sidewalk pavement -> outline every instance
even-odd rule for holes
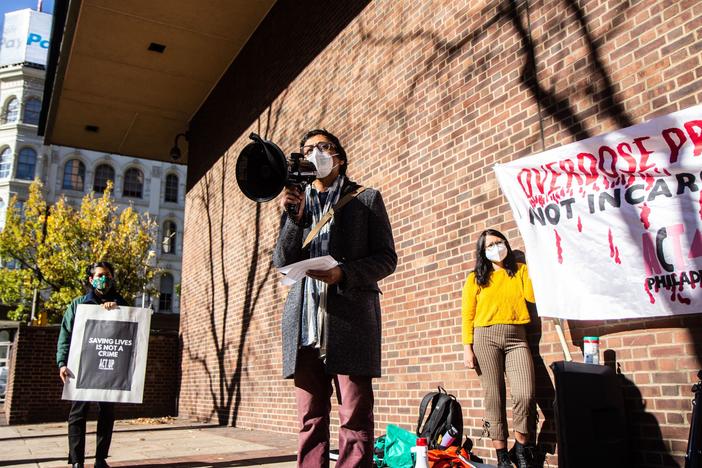
[[[108,463],[113,467],[137,467],[146,468],[169,467],[184,468],[188,467],[213,468],[256,466],[272,468],[291,468],[296,466],[296,435],[247,430],[189,421],[181,419],[162,418],[116,421]],[[0,426],[0,467],[67,467],[67,423],[48,423],[44,424],[9,426]],[[88,434],[86,438],[86,466],[91,466],[94,460],[96,422],[88,422]]]

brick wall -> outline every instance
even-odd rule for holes
[[[8,386],[4,407],[6,420],[10,424],[24,424],[40,422],[66,421],[70,407],[70,402],[61,400],[62,388],[55,362],[56,346],[60,326],[32,327],[22,325],[17,331],[13,345]],[[139,405],[135,404],[119,404],[116,408],[117,418],[153,417],[175,415],[178,389],[178,352],[179,346],[177,334],[156,334],[152,333],[150,338],[143,403]]]
[[[291,2],[278,2],[215,91],[226,111],[208,102],[193,120],[185,228],[181,327],[183,354],[179,414],[249,428],[290,432],[297,430],[292,383],[281,379],[280,318],[286,292],[270,262],[280,214],[275,202],[257,205],[242,196],[235,183],[234,164],[251,131],[259,132],[289,152],[296,149],[299,137],[310,127],[323,126],[339,135],[349,154],[349,177],[382,191],[393,226],[399,261],[396,273],[383,281],[383,378],[376,381],[376,433],[382,433],[389,422],[413,429],[419,399],[440,384],[457,395],[463,405],[466,425],[482,456],[494,456],[481,434],[482,396],[479,381],[462,364],[460,305],[461,287],[474,262],[473,250],[478,234],[489,226],[502,230],[517,248],[523,248],[516,226],[491,170],[493,165],[636,123],[699,103],[702,96],[702,24],[699,1],[547,0],[525,2],[452,0],[425,2],[376,0],[368,4],[331,36],[326,29],[312,59],[288,53],[297,46],[299,25],[282,14]],[[618,365],[624,379],[632,429],[632,466],[681,465],[689,430],[691,386],[700,365],[700,321],[697,315],[671,319],[565,323],[566,337],[575,358],[581,358],[582,335],[602,335],[602,347]],[[540,446],[555,465],[550,362],[563,359],[552,320],[542,319],[531,324],[532,348],[537,366]],[[306,8],[305,37],[329,25],[340,7],[324,1],[324,8]],[[250,118],[251,107],[241,107],[253,101],[261,112]],[[227,151],[211,155],[225,140]]]

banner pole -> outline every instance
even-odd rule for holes
[[[562,350],[564,355],[565,361],[572,362],[572,357],[568,348],[562,326],[562,318],[555,318],[554,321],[556,330]]]

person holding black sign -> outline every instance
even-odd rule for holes
[[[481,233],[477,241],[475,270],[469,274],[462,293],[462,335],[464,346],[464,362],[467,367],[478,372],[485,396],[484,431],[490,438],[496,451],[499,468],[513,467],[507,448],[508,431],[506,417],[505,374],[509,381],[513,405],[513,416],[515,443],[512,457],[519,468],[531,468],[533,464],[533,448],[529,442],[529,429],[535,413],[535,386],[534,367],[527,341],[526,325],[531,321],[526,302],[535,303],[534,293],[526,264],[518,262],[505,236],[497,230],[487,229]]]
[[[294,378],[299,423],[298,466],[320,468],[329,467],[329,424],[333,381],[336,385],[339,402],[339,453],[337,466],[372,467],[374,424],[373,413],[374,401],[372,378],[381,376],[381,322],[378,281],[392,273],[398,263],[390,223],[380,192],[364,188],[346,178],[347,156],[337,137],[323,129],[308,131],[301,140],[301,153],[316,166],[317,179],[302,192],[295,188],[287,187],[280,202],[286,212],[290,204],[297,207],[297,212],[283,214],[279,236],[273,256],[274,266],[281,267],[306,259],[329,255],[339,262],[338,266],[325,270],[307,271],[307,276],[293,286],[288,295],[282,320],[284,378]],[[328,222],[321,221],[326,213],[333,213]]]
[[[88,281],[89,289],[87,294],[73,300],[66,309],[62,322],[58,341],[56,358],[61,380],[65,383],[71,374],[67,367],[69,351],[77,306],[81,304],[91,304],[100,305],[107,310],[129,305],[116,290],[114,267],[108,262],[93,263],[86,272]],[[69,463],[75,468],[83,468],[85,455],[85,444],[86,424],[90,403],[86,401],[74,401],[69,414],[68,421]],[[114,402],[97,402],[98,406],[97,444],[95,458],[95,468],[108,468],[107,459],[112,436],[114,421]]]

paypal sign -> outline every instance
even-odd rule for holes
[[[40,34],[34,33],[30,33],[28,36],[27,42],[27,46],[32,46],[30,45],[36,44],[40,47],[44,49],[48,49],[49,45],[49,41],[48,39],[44,40],[42,36]]]
[[[0,46],[0,66],[27,63],[31,63],[39,65],[46,65],[50,41],[51,21],[51,15],[29,9],[6,13]]]

